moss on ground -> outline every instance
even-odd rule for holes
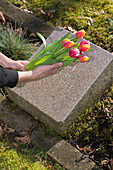
[[[112,153],[113,135],[113,85],[112,85],[109,90],[107,90],[103,96],[97,103],[94,107],[87,109],[85,113],[80,116],[68,129],[65,133],[64,136],[65,139],[80,150],[87,154],[89,154],[89,157],[93,159],[100,165],[104,167],[102,168],[108,169],[111,163],[110,161],[112,157]],[[103,160],[107,160],[106,161],[105,165],[101,165]]]
[[[9,142],[5,142],[1,141],[3,142],[0,141],[0,169],[24,169],[41,170],[45,170],[49,169],[45,167],[40,163],[42,162],[37,161],[35,157],[33,157],[33,155],[29,153],[30,154],[25,155],[19,152],[17,152],[17,151],[14,147],[13,148]]]
[[[43,0],[30,0],[25,2],[27,3],[23,3],[23,1],[9,0],[8,1],[18,6],[19,7],[23,6],[22,10],[23,9],[28,8],[31,12],[32,10],[34,14],[42,19],[43,19],[52,25],[56,27],[57,26],[70,26],[76,30],[85,29],[86,33],[85,38],[107,50],[111,52],[113,51],[113,2],[110,0],[95,0],[89,1],[91,0],[86,0],[82,1],[82,0],[77,1],[71,0],[67,1],[63,0],[64,1],[58,0],[47,0],[49,1]]]
[[[56,170],[63,170],[63,167],[60,165],[54,160],[47,155],[43,149],[33,145],[30,141],[29,135],[24,135],[26,134],[25,131],[24,132],[25,134],[23,135],[20,134],[16,131],[14,129],[8,128],[6,124],[1,120],[0,121],[0,169],[23,170],[23,169],[36,170],[50,170],[48,169]]]

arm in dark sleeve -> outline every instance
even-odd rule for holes
[[[0,67],[0,88],[6,86],[11,88],[15,87],[18,81],[18,72],[15,70],[10,70],[5,68],[1,66]]]

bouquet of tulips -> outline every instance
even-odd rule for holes
[[[84,34],[85,36],[85,31],[83,30],[81,30],[76,33],[74,38],[73,39],[69,39],[71,33],[69,32],[63,37],[60,39],[56,40],[52,42],[47,46],[46,45],[46,41],[44,37],[41,34],[37,33],[37,34],[41,39],[43,42],[44,46],[40,52],[33,58],[30,61],[26,66],[26,69],[29,71],[35,69],[37,66],[42,65],[50,65],[58,62],[62,62],[63,63],[63,67],[66,66],[67,66],[74,62],[84,62],[88,61],[89,58],[88,57],[83,55],[83,53],[90,50],[90,45],[89,41],[85,40],[84,40],[79,43],[77,43],[77,40],[83,38]]]

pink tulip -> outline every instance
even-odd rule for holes
[[[80,51],[76,48],[72,49],[69,51],[69,56],[72,58],[79,57],[80,53]]]
[[[85,52],[89,50],[90,48],[90,46],[88,45],[81,45],[80,47],[80,51],[83,52]]]
[[[84,38],[82,37],[85,35],[85,31],[83,30],[78,31],[75,35],[77,38],[78,36],[78,39]]]
[[[85,56],[80,56],[79,58],[79,62],[83,63],[84,62],[88,61],[89,59],[89,57]]]
[[[90,47],[90,42],[86,40],[80,42],[80,46],[85,45],[89,45]]]

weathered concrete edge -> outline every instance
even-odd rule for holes
[[[93,85],[89,88],[87,92],[82,98],[76,106],[76,108],[72,110],[71,114],[66,119],[63,124],[62,128],[62,132],[64,132],[71,124],[72,123],[71,120],[73,120],[73,122],[83,113],[85,112],[86,108],[92,107],[97,101],[98,103],[99,98],[101,98],[103,94],[110,86],[111,84],[112,86],[113,80],[113,59],[108,65],[104,71],[102,72]],[[90,100],[90,105],[88,101]],[[96,94],[95,92],[96,90]],[[76,113],[76,117],[75,115]]]
[[[18,103],[18,105],[26,111],[30,114],[33,116],[34,116],[35,119],[38,119],[42,122],[47,126],[50,128],[54,129],[54,127],[56,127],[55,131],[60,134],[63,134],[59,132],[61,132],[61,126],[59,122],[57,122],[46,114],[40,110],[38,109],[32,104],[25,100],[20,96],[18,94],[14,95],[16,94],[9,88],[7,88],[8,93],[9,97],[13,102]],[[26,110],[26,106],[27,106],[27,110]],[[45,122],[45,118],[46,116],[46,120]],[[29,112],[27,111],[29,110]],[[51,121],[51,125],[50,123]],[[29,109],[28,108],[29,106]]]
[[[36,33],[37,32],[41,33],[43,36],[47,38],[52,32],[55,28],[52,26],[48,24],[42,20],[41,20],[38,18],[34,16],[33,15],[21,10],[15,6],[11,4],[5,0],[0,0],[0,11],[2,11],[6,18],[10,19],[11,21],[15,22],[24,27],[27,28],[28,31]]]
[[[99,169],[97,170],[102,169],[96,165],[93,161],[81,153],[75,148],[64,140],[63,140],[59,142],[52,147],[47,153],[49,156],[53,158],[62,165],[69,170],[83,170],[81,169],[88,170],[94,170]]]

